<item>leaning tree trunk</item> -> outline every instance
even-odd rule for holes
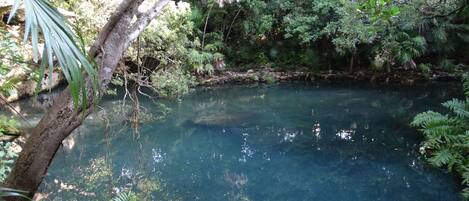
[[[66,88],[57,99],[38,124],[33,130],[17,160],[15,165],[11,173],[5,182],[5,186],[16,189],[28,191],[30,197],[35,193],[43,178],[56,152],[65,138],[70,135],[73,130],[78,127],[92,110],[92,107],[74,109],[70,89]],[[99,74],[100,90],[105,89],[111,78],[123,54],[129,46],[131,42],[135,40],[150,22],[153,18],[157,16],[169,0],[160,0],[154,4],[151,8],[144,12],[140,12],[138,8],[145,0],[123,0],[115,12],[101,31],[97,39],[88,52],[89,56],[94,59],[99,66]],[[88,77],[86,83],[86,90],[92,92],[92,84]],[[91,106],[98,98],[89,96]],[[9,200],[19,199],[9,197]],[[138,20],[131,20],[134,18]]]

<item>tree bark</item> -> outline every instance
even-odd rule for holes
[[[5,182],[5,186],[8,187],[29,192],[28,196],[33,196],[40,184],[56,152],[65,138],[71,134],[71,132],[81,124],[88,114],[92,112],[93,107],[88,106],[84,108],[80,107],[75,110],[69,88],[67,87],[55,101],[52,106],[33,130],[17,160],[11,173]],[[123,0],[100,33],[97,39],[87,54],[95,60],[99,67],[99,87],[101,91],[105,89],[110,80],[123,54],[129,46],[131,42],[135,40],[150,22],[153,18],[157,16],[169,0],[160,0],[144,13],[139,12],[138,8],[145,0]],[[90,78],[86,78],[86,87],[91,105],[99,99],[101,94],[94,98],[92,94],[93,88]],[[20,198],[10,197],[6,200],[21,200]],[[132,21],[135,16],[136,20]]]

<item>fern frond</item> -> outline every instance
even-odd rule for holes
[[[463,181],[461,182],[464,184],[469,184],[469,170],[467,168],[463,171],[465,172],[462,174]]]
[[[451,160],[452,156],[452,155],[449,149],[443,149],[434,153],[432,157],[429,160],[431,164],[435,166],[440,167],[447,164]]]
[[[469,73],[465,73],[463,76],[463,87],[466,97],[467,97],[466,102],[469,102]]]
[[[448,120],[449,119],[447,115],[443,115],[437,112],[432,111],[428,111],[419,114],[415,116],[413,122],[412,120],[411,125],[417,127],[421,127],[425,128],[430,124],[434,124],[447,122]]]
[[[452,100],[445,102],[442,105],[449,109],[459,117],[462,118],[469,118],[469,108],[467,102],[460,100],[456,99],[452,99]]]
[[[431,137],[440,137],[444,136],[445,137],[457,135],[458,132],[454,128],[453,126],[449,125],[443,125],[441,124],[446,122],[436,122],[439,124],[433,123],[431,123],[427,124],[426,129],[423,130],[423,132],[426,136]]]
[[[463,189],[461,194],[462,194],[463,199],[468,200],[469,198],[469,187],[467,188],[465,188]]]

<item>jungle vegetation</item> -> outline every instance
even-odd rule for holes
[[[374,0],[320,0],[306,1],[284,0],[262,0],[146,1],[124,1],[119,4],[113,4],[103,0],[25,0],[0,8],[2,19],[0,34],[0,95],[2,106],[9,107],[5,97],[18,93],[16,85],[25,79],[39,83],[35,88],[51,83],[55,71],[63,75],[68,84],[58,104],[54,104],[32,134],[38,138],[29,138],[14,168],[12,164],[18,153],[10,151],[11,142],[2,142],[0,179],[5,181],[8,187],[28,191],[30,196],[36,190],[61,141],[73,131],[91,111],[90,110],[103,94],[115,94],[115,89],[121,87],[129,90],[130,97],[141,92],[140,88],[149,88],[161,98],[178,98],[187,93],[190,87],[197,85],[196,78],[210,76],[226,70],[237,71],[269,69],[288,72],[301,71],[315,73],[335,71],[383,73],[396,73],[417,72],[429,77],[438,72],[449,72],[458,77],[468,71],[469,19],[468,0],[414,0],[410,1]],[[442,104],[452,112],[447,115],[429,111],[416,116],[411,125],[422,129],[425,140],[422,144],[422,152],[433,166],[444,167],[461,175],[464,187],[469,186],[468,132],[469,102],[469,82],[466,78],[464,85],[466,100],[451,100]],[[0,117],[0,135],[15,134],[16,122]],[[66,17],[55,8],[65,9],[73,14]],[[34,164],[41,168],[31,171],[26,165]],[[22,72],[21,76],[11,73],[13,68]],[[48,161],[35,161],[46,154]],[[462,193],[467,199],[469,191],[466,187]],[[126,33],[119,37],[113,36],[116,32]],[[55,136],[53,140],[43,140],[50,136]],[[137,7],[148,8],[141,12]],[[43,147],[37,150],[32,147]]]

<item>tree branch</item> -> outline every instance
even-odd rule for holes
[[[134,22],[129,30],[128,37],[127,41],[130,42],[135,40],[148,25],[151,21],[154,18],[159,14],[164,7],[168,4],[170,0],[159,0],[158,2],[154,3],[154,5],[147,11],[146,12],[139,15],[136,22]]]
[[[130,5],[132,3],[136,4],[137,7],[143,3],[143,0],[123,0],[119,5],[115,12],[112,14],[108,21],[102,29],[98,37],[93,44],[90,49],[88,53],[91,58],[94,58],[100,51],[102,45],[105,41],[113,29],[120,20],[123,15],[127,12],[129,11]]]

